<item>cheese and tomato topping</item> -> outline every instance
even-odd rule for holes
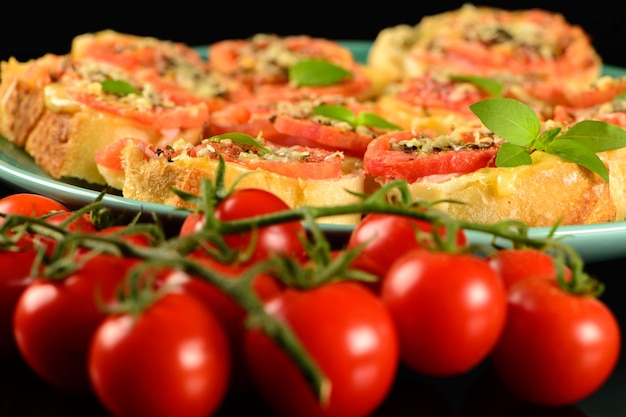
[[[363,160],[365,170],[374,177],[384,181],[398,179],[404,179],[410,183],[426,179],[433,182],[441,181],[450,177],[468,173],[484,167],[493,166],[498,149],[503,140],[487,130],[477,129],[460,129],[450,134],[434,137],[416,136],[412,131],[405,131],[393,132],[380,136],[372,141],[368,147]]]

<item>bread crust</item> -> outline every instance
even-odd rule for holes
[[[75,112],[54,111],[47,108],[28,137],[25,144],[25,151],[32,156],[36,163],[52,176],[56,178],[73,178],[83,180],[93,184],[106,185],[106,181],[99,171],[95,161],[96,153],[120,137],[126,137],[131,136],[149,143],[158,143],[162,138],[162,132],[155,129],[151,129],[126,118],[94,111],[88,107]],[[192,132],[186,132],[197,140],[201,133],[199,129]]]
[[[26,139],[45,111],[44,87],[49,84],[62,73],[67,62],[65,57],[52,54],[48,54],[38,59],[21,62],[12,57],[0,63],[1,80],[0,85],[0,135],[20,147],[24,146]]]

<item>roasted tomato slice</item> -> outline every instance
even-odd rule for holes
[[[402,131],[389,133],[378,137],[371,142],[364,156],[364,167],[371,176],[389,179],[405,179],[409,184],[422,178],[437,175],[453,175],[469,173],[484,167],[493,166],[499,146],[497,139],[486,131],[472,129],[459,131],[438,137],[417,137],[412,131]],[[480,139],[475,139],[478,132]]]

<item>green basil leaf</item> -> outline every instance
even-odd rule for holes
[[[540,131],[540,120],[536,113],[527,105],[515,99],[507,98],[490,98],[471,104],[470,108],[486,127],[509,142],[521,146],[528,146],[533,143]]]
[[[367,112],[359,112],[356,122],[357,125],[370,127],[375,128],[393,130],[403,130],[398,126],[373,113]]]
[[[337,65],[327,61],[318,59],[300,60],[289,68],[289,77],[290,81],[295,83],[300,86],[323,86],[336,84],[350,77],[353,73]]]
[[[452,75],[451,78],[454,82],[455,81],[467,82],[472,84],[495,97],[501,96],[504,88],[502,83],[489,78],[475,76],[469,75]]]
[[[560,136],[559,139],[552,142],[545,151],[551,154],[556,155],[568,161],[576,163],[594,172],[606,181],[609,181],[608,169],[600,158],[596,154],[593,150],[588,148],[585,144],[573,139],[562,139]]]
[[[356,118],[353,111],[344,106],[340,105],[319,105],[313,109],[312,114],[317,115],[323,116],[348,123],[352,126],[356,126]]]
[[[101,85],[104,92],[114,94],[120,96],[126,96],[132,94],[141,95],[141,92],[136,89],[130,84],[126,81],[109,79],[100,82]]]
[[[501,145],[496,156],[496,166],[501,167],[514,167],[522,165],[528,165],[532,163],[532,159],[527,149],[517,145],[507,142],[501,143]]]
[[[212,136],[209,140],[213,140],[218,141],[229,139],[238,144],[245,145],[253,146],[258,148],[268,153],[272,153],[272,151],[268,148],[263,145],[253,137],[247,134],[238,132],[232,132],[219,135]]]
[[[577,123],[559,136],[559,139],[571,139],[583,144],[589,149],[596,153],[606,151],[613,150],[626,147],[626,130],[616,125],[601,121],[591,120],[586,120]]]

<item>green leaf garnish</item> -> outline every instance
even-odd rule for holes
[[[513,167],[532,163],[531,153],[537,151],[543,151],[560,157],[565,160],[576,163],[594,172],[606,181],[610,180],[608,171],[602,160],[598,157],[597,153],[626,147],[626,130],[616,125],[601,121],[589,120],[578,122],[562,133],[560,127],[553,128],[540,133],[541,124],[538,116],[529,106],[517,100],[508,98],[490,98],[471,104],[470,108],[488,129],[506,140],[501,146],[496,157],[496,166]]]
[[[324,86],[336,84],[350,77],[353,73],[337,65],[327,61],[319,59],[308,59],[299,61],[289,68],[289,80],[299,86]]]
[[[401,130],[400,127],[392,123],[373,113],[367,112],[360,112],[357,117],[357,125],[360,125],[377,128],[393,130]]]
[[[531,145],[539,133],[540,129],[540,121],[536,113],[529,107],[523,103],[517,100],[508,98],[490,98],[471,104],[470,108],[488,129],[510,142],[522,146],[527,146]]]
[[[469,75],[452,75],[451,78],[454,81],[467,82],[472,84],[495,97],[501,96],[504,88],[502,83],[489,78],[475,76]]]
[[[599,152],[613,150],[626,147],[626,130],[616,125],[594,120],[585,120],[574,125],[560,136],[559,139],[572,139],[584,144],[594,152]]]
[[[339,105],[319,105],[313,109],[312,114],[323,116],[348,123],[354,128],[358,126],[364,126],[383,129],[396,130],[401,130],[400,127],[371,112],[359,112],[355,118],[354,112],[345,106]]]
[[[233,132],[231,133],[227,133],[210,137],[209,140],[219,141],[228,139],[238,144],[243,145],[253,146],[258,148],[268,153],[273,153],[270,149],[266,147],[253,137],[247,134],[238,132]]]
[[[559,139],[552,142],[547,150],[550,153],[569,161],[574,162],[587,168],[601,176],[605,181],[609,180],[608,171],[605,165],[595,152],[584,144],[572,139],[564,139],[559,136]]]
[[[512,167],[531,164],[532,160],[528,151],[523,147],[507,142],[503,142],[496,156],[496,165],[503,167]]]
[[[126,81],[109,79],[100,82],[101,85],[104,92],[114,94],[120,96],[126,96],[132,94],[141,95],[141,92],[136,89],[130,84]]]
[[[312,115],[318,115],[331,118],[337,120],[345,122],[349,124],[354,127],[356,126],[356,118],[353,111],[344,106],[340,105],[319,105],[312,110]]]

